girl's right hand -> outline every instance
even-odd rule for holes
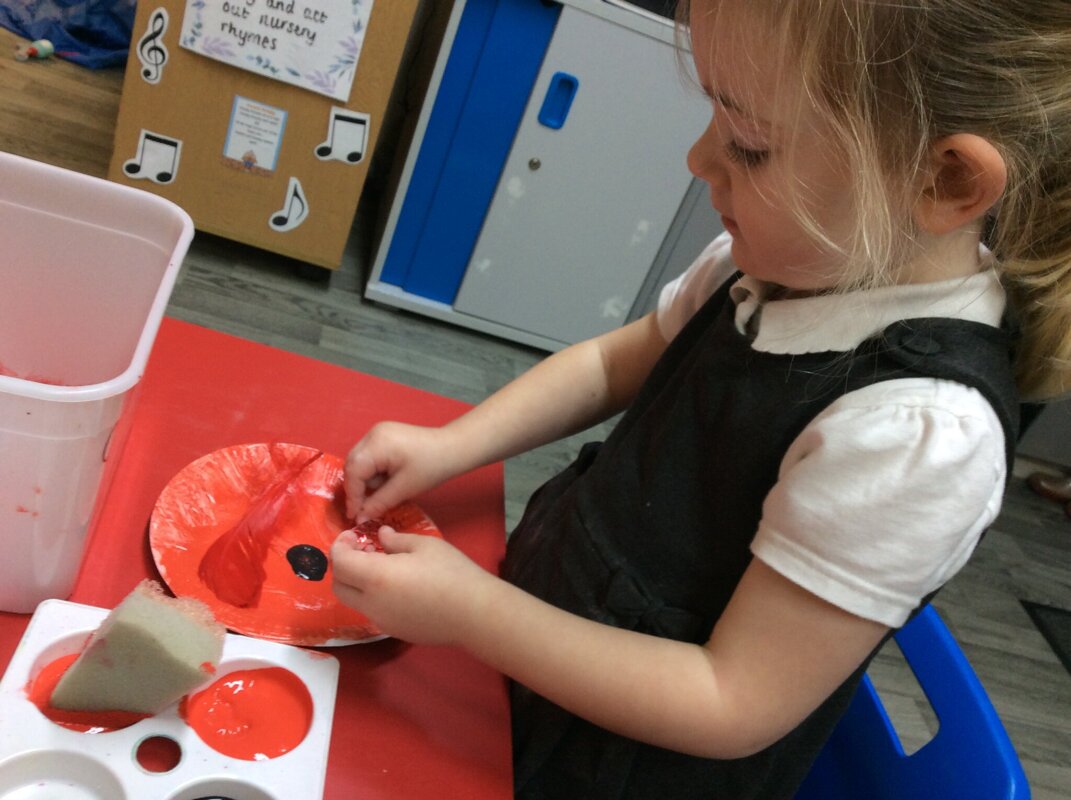
[[[358,522],[368,518],[379,518],[393,507],[430,489],[459,472],[457,449],[450,444],[449,437],[444,429],[417,426],[395,422],[385,422],[375,425],[350,451],[345,462],[344,479],[347,515]]]

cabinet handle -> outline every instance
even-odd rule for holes
[[[579,81],[577,77],[571,74],[559,71],[552,76],[548,89],[538,116],[538,121],[545,126],[556,130],[561,128],[564,124],[579,86]]]

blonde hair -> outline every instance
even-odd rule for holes
[[[974,133],[988,140],[1006,161],[1007,187],[987,226],[986,244],[995,254],[1020,327],[1016,368],[1020,391],[1025,399],[1048,400],[1071,390],[1071,1],[1059,0],[916,0],[895,3],[867,0],[718,0],[716,24],[733,26],[764,54],[780,54],[779,73],[801,82],[799,97],[817,107],[829,126],[834,144],[858,177],[853,188],[856,219],[847,243],[836,247],[856,269],[843,280],[846,288],[881,284],[907,256],[913,241],[909,210],[935,139],[956,133]],[[806,212],[804,203],[795,204],[801,219],[823,245],[834,247]],[[678,5],[678,21],[687,23],[689,11],[687,0]]]

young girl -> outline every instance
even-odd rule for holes
[[[684,11],[698,81],[712,106],[712,121],[687,155],[727,230],[662,296],[656,314],[553,355],[468,413],[438,430],[382,422],[353,447],[346,464],[349,513],[368,518],[465,470],[519,453],[627,410],[605,444],[585,446],[576,462],[537,492],[508,544],[502,579],[487,574],[444,541],[383,529],[386,554],[361,552],[346,534],[332,548],[336,594],[398,638],[460,646],[512,678],[516,790],[520,798],[790,798],[840,715],[874,651],[962,567],[999,508],[1016,436],[1018,398],[1043,399],[1068,389],[1071,350],[1071,5],[1064,0],[936,1],[906,5],[859,0],[696,0]]]

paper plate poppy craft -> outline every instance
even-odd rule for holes
[[[221,623],[233,631],[263,639],[299,645],[334,646],[385,638],[365,616],[339,602],[332,591],[330,548],[338,533],[354,526],[344,513],[343,459],[299,444],[273,443],[236,445],[210,453],[189,464],[171,479],[157,500],[150,522],[150,548],[162,578],[177,596],[195,597],[209,605]],[[357,528],[373,548],[378,546],[376,532],[382,523],[400,530],[442,537],[436,526],[417,505],[408,502]]]

